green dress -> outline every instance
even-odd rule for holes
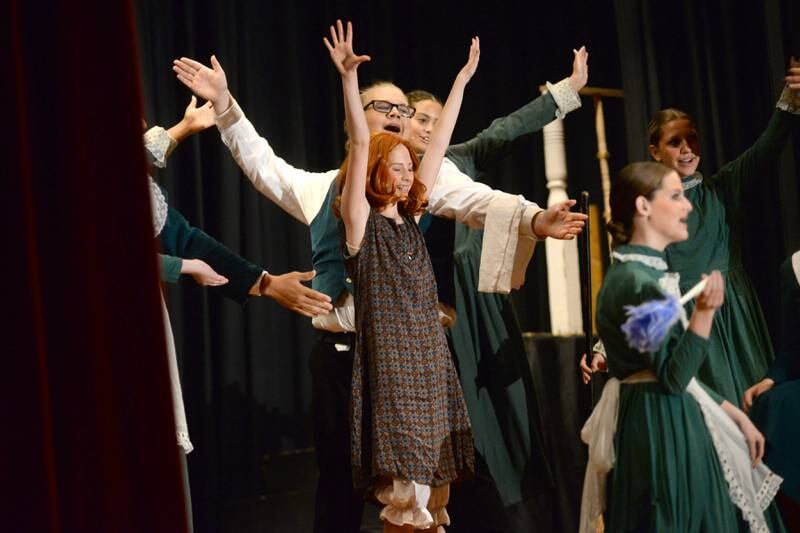
[[[774,380],[773,388],[756,399],[749,414],[752,420],[765,436],[766,442],[765,462],[771,469],[784,478],[781,488],[784,494],[796,502],[800,504],[800,460],[797,449],[800,438],[800,426],[796,423],[799,419],[800,407],[800,329],[797,325],[800,321],[800,282],[792,266],[793,256],[781,264],[780,273],[782,340],[773,364],[766,376]]]
[[[478,276],[482,246],[483,231],[471,229],[456,222],[454,279],[456,323],[447,331],[458,362],[461,381],[472,424],[476,448],[485,459],[505,506],[523,501],[523,492],[531,490],[530,483],[548,486],[552,484],[550,469],[543,451],[543,438],[537,414],[529,412],[529,406],[536,406],[536,400],[529,397],[534,392],[524,383],[523,372],[529,372],[526,353],[520,329],[508,295],[478,292]],[[448,147],[447,156],[460,171],[477,180],[515,150],[530,142],[532,133],[540,130],[556,118],[557,104],[549,93],[537,98],[507,116],[494,120],[490,126],[468,141]]]
[[[545,490],[553,484],[550,466],[544,452],[543,437],[538,416],[535,409],[538,402],[531,384],[524,374],[529,373],[528,360],[520,327],[508,295],[477,292],[483,232],[457,223],[456,228],[455,267],[455,305],[457,320],[448,332],[458,359],[462,385],[472,421],[476,447],[485,458],[505,504],[512,505],[525,499],[522,494],[533,492],[535,487]]]
[[[774,356],[769,334],[756,292],[743,267],[741,243],[745,218],[742,194],[746,180],[762,179],[769,171],[769,165],[774,163],[792,131],[800,121],[799,116],[776,109],[765,130],[752,146],[708,179],[698,174],[683,179],[684,192],[694,207],[689,217],[689,240],[669,245],[666,255],[670,270],[680,273],[682,293],[699,281],[701,275],[715,269],[720,270],[725,278],[725,304],[716,312],[708,358],[700,368],[698,375],[701,379],[733,404],[739,406],[745,390],[763,378]]]
[[[628,346],[620,327],[627,320],[624,307],[663,298],[668,284],[677,282],[675,275],[666,273],[665,254],[646,247],[628,245],[615,248],[615,257],[598,296],[597,324],[607,352],[607,362],[610,374],[621,380],[642,370],[652,370],[657,377],[657,382],[621,385],[615,441],[616,463],[609,475],[606,524],[606,531],[723,532],[747,530],[747,525],[730,498],[726,481],[699,405],[686,391],[686,386],[710,353],[711,343],[684,329],[680,322],[673,326],[658,352],[642,354]],[[784,531],[773,504],[764,512],[772,531]],[[704,387],[715,401],[723,402],[719,395]]]

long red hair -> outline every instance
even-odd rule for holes
[[[371,207],[380,210],[394,203],[398,203],[398,211],[403,215],[416,215],[421,213],[427,205],[426,186],[415,177],[420,161],[408,142],[391,133],[376,133],[370,139],[367,169],[366,196]],[[407,197],[397,196],[392,180],[388,174],[388,157],[390,152],[399,145],[403,146],[409,151],[415,175]],[[334,206],[334,211],[337,216],[341,216],[340,210],[341,196],[346,178],[349,165],[349,155],[345,159],[337,175],[338,193]]]

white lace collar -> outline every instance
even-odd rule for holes
[[[622,253],[615,251],[612,254],[612,258],[618,261],[622,262],[637,261],[657,270],[666,271],[668,268],[667,264],[663,258],[636,253]]]
[[[149,175],[148,177],[150,192],[152,214],[153,216],[154,236],[157,237],[162,231],[166,221],[168,212],[168,208],[166,200],[162,192],[158,186]]]
[[[689,190],[701,184],[702,184],[703,178],[702,174],[699,172],[697,172],[690,177],[690,178],[685,181],[682,181],[682,186],[684,191]]]

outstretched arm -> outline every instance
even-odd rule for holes
[[[428,193],[432,190],[443,159],[451,138],[460,109],[465,88],[477,69],[480,56],[480,46],[478,37],[474,37],[472,40],[467,63],[457,75],[438,122],[417,173],[417,177],[426,187]]]
[[[371,59],[367,56],[357,56],[353,51],[352,43],[353,35],[352,24],[348,22],[345,34],[341,20],[337,20],[336,27],[330,26],[331,41],[323,37],[324,44],[328,48],[331,59],[341,76],[342,80],[345,113],[350,145],[347,171],[341,197],[341,212],[346,234],[346,241],[351,245],[358,248],[363,238],[370,207],[366,197],[366,179],[370,137],[369,130],[359,95],[357,69],[360,64]]]
[[[562,118],[568,113],[579,107],[581,103],[578,91],[584,87],[588,80],[588,53],[584,47],[573,51],[573,62],[571,75],[555,85],[549,85],[552,91],[540,96],[508,115],[494,120],[488,127],[473,138],[463,143],[449,146],[447,156],[463,172],[476,180],[529,139],[528,135],[541,129],[557,117]]]
[[[182,142],[186,138],[207,129],[215,123],[215,113],[211,101],[207,101],[204,105],[197,107],[197,97],[192,96],[190,101],[185,110],[183,118],[176,124],[167,130],[168,134],[178,143]]]
[[[210,68],[195,60],[184,57],[174,61],[173,69],[178,79],[198,96],[212,102],[218,127],[223,141],[242,170],[257,190],[290,214],[305,224],[309,225],[320,210],[336,172],[316,173],[293,167],[275,153],[267,140],[258,133],[230,94],[225,73],[217,58],[212,55]]]
[[[189,105],[185,108],[184,116],[179,122],[167,130],[158,126],[148,129],[143,136],[143,140],[149,163],[163,169],[166,165],[166,160],[179,143],[187,137],[193,134],[204,130],[214,124],[214,111],[210,101],[200,107],[196,106],[197,101],[196,97],[192,96]]]
[[[765,170],[771,169],[792,134],[800,125],[800,64],[793,58],[785,78],[786,84],[770,120],[765,129],[752,145],[735,159],[725,165],[712,177],[711,181],[718,183],[725,195],[726,205],[740,217],[744,216],[742,209],[742,198],[744,182],[748,180],[755,180],[764,175]]]

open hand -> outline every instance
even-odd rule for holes
[[[345,34],[341,20],[336,20],[336,28],[330,25],[331,42],[325,36],[323,39],[325,45],[328,49],[333,62],[340,74],[344,75],[355,71],[362,62],[370,61],[370,57],[366,55],[356,55],[352,48],[353,36],[352,23],[348,21],[346,25],[347,30]]]
[[[469,52],[468,61],[458,74],[466,82],[468,82],[476,72],[480,58],[480,44],[479,37],[476,36],[472,38]]]
[[[311,280],[316,276],[314,271],[307,272],[292,272],[280,275],[267,275],[267,283],[262,288],[262,295],[272,298],[283,307],[308,317],[313,317],[319,315],[327,315],[332,309],[331,300],[329,296],[305,286],[302,282]]]
[[[573,50],[574,56],[572,73],[569,78],[569,84],[576,93],[585,86],[588,81],[588,60],[589,54],[584,45],[578,50]]]
[[[586,214],[571,212],[570,208],[576,204],[576,200],[572,199],[557,203],[538,213],[534,216],[533,223],[533,232],[538,238],[551,237],[563,240],[571,240],[581,232],[588,217]]]
[[[202,286],[220,286],[228,283],[229,279],[219,274],[210,266],[205,262],[199,259],[184,259],[182,262],[181,272],[191,275],[198,284]]]
[[[217,114],[226,111],[229,106],[229,97],[227,79],[224,71],[214,55],[211,55],[211,69],[201,63],[192,59],[184,57],[173,61],[173,69],[178,79],[196,95],[201,98],[212,102]]]
[[[211,101],[207,101],[204,105],[197,107],[197,98],[192,95],[189,105],[186,107],[183,119],[190,135],[204,130],[215,124],[215,112]]]

